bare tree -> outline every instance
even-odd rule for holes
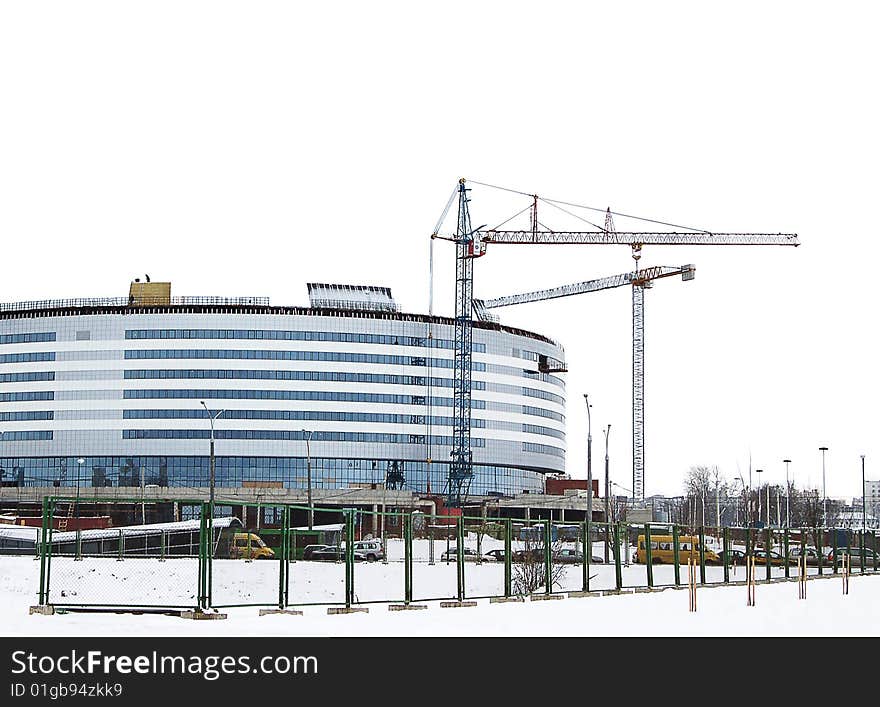
[[[706,504],[707,500],[715,489],[716,479],[718,475],[718,468],[702,465],[692,466],[685,476],[685,492],[691,504],[691,526],[706,526]]]
[[[545,559],[545,542],[543,538],[537,539],[527,537],[524,541],[524,550],[514,554],[512,568],[512,590],[515,595],[527,595],[547,586],[547,571]],[[562,546],[561,541],[557,540],[550,545],[551,558],[551,571],[550,576],[551,588],[561,585],[561,580],[565,570],[564,566],[555,559]]]

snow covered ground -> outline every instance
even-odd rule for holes
[[[849,595],[843,595],[840,577],[809,581],[806,600],[799,600],[796,581],[757,586],[755,607],[747,607],[745,586],[699,588],[697,613],[689,613],[687,590],[503,604],[492,604],[482,598],[474,608],[441,608],[438,602],[429,602],[426,611],[390,612],[385,604],[371,604],[369,614],[327,616],[325,606],[303,607],[304,616],[259,616],[257,607],[228,608],[226,621],[192,621],[161,615],[99,614],[28,615],[28,607],[37,603],[39,563],[31,558],[2,556],[0,560],[0,636],[169,635],[239,636],[243,635],[378,636],[765,636],[880,636],[880,575],[851,575]],[[156,559],[86,559],[80,562],[57,558],[52,570],[52,602],[118,601],[125,595],[131,602],[190,601],[195,585],[195,562],[187,559],[172,559],[160,564]],[[273,562],[214,561],[214,603],[271,602],[277,595],[277,564]],[[292,564],[292,601],[342,602],[344,582],[344,564],[299,561]],[[403,565],[392,542],[389,563],[357,563],[354,589],[360,601],[396,600],[403,596]],[[414,564],[414,598],[451,598],[455,592],[455,565],[441,562],[438,546],[435,566],[423,561]],[[503,593],[503,564],[466,564],[466,593],[471,596]],[[614,565],[593,565],[592,589],[613,588]],[[624,586],[645,585],[645,566],[623,567]],[[579,590],[582,582],[580,566],[567,567],[563,589]],[[656,584],[673,582],[673,567],[654,567]],[[708,567],[707,582],[721,582],[722,568]],[[742,567],[730,579],[743,579]],[[782,568],[773,568],[773,576],[781,576]],[[758,567],[758,577],[763,579],[765,569]]]

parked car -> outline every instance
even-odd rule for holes
[[[327,545],[321,544],[312,544],[304,547],[302,553],[302,560],[310,560],[314,558],[312,556],[315,551],[327,549],[331,547]]]
[[[819,554],[815,547],[809,546],[804,548],[803,557],[807,558],[805,563],[809,566],[814,566],[818,565],[819,558]],[[801,547],[798,545],[789,548],[789,558],[796,563],[802,558]]]
[[[545,556],[544,549],[542,548],[532,548],[528,550],[518,550],[513,553],[512,562],[543,561]]]
[[[345,548],[341,546],[337,547],[333,546],[327,546],[322,549],[315,550],[311,554],[310,559],[317,561],[345,561]],[[353,555],[354,561],[362,561],[366,560],[366,556],[361,550],[354,550]]]
[[[505,553],[503,549],[495,549],[484,553],[483,557],[484,561],[492,561],[505,562]]]
[[[756,565],[766,565],[769,557],[769,563],[772,565],[783,565],[791,563],[791,559],[787,560],[779,553],[775,551],[763,549],[755,549],[753,552],[754,559]]]
[[[356,554],[361,553],[366,561],[373,561],[386,559],[381,540],[372,539],[374,540],[363,540],[354,542],[353,547]]]
[[[727,562],[728,564],[745,565],[746,555],[744,550],[736,548],[730,548],[728,552],[729,556],[729,561],[723,550],[719,554],[719,556],[721,563]]]
[[[861,567],[861,557],[862,551],[858,546],[848,548],[849,562],[851,567]],[[874,550],[869,548],[864,548],[866,568],[872,568],[875,564],[875,558],[876,554]],[[847,547],[837,548],[837,564],[841,565],[847,552]],[[834,553],[832,550],[827,556],[826,560],[831,565],[834,561]]]
[[[480,557],[472,548],[465,547],[463,550],[463,558],[465,562],[476,562]],[[448,550],[443,552],[441,556],[441,561],[456,561],[457,557],[457,547],[453,547]]]
[[[553,561],[562,564],[582,564],[584,561],[584,555],[583,551],[566,548],[563,548],[553,553]],[[591,556],[590,560],[591,564],[604,563],[603,558],[596,556]]]

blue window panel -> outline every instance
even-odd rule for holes
[[[19,421],[44,420],[54,420],[54,411],[21,411],[19,412],[0,412],[0,421],[4,422]]]
[[[23,373],[10,373],[0,374],[0,383],[19,382],[50,381],[55,380],[55,372],[25,372]]]
[[[524,442],[522,445],[522,450],[526,452],[530,452],[556,456],[564,459],[565,453],[565,450],[547,445]]]
[[[0,434],[0,441],[8,442],[11,441],[28,441],[49,440],[53,439],[53,431],[6,431]]]
[[[18,402],[35,401],[54,400],[54,391],[37,391],[35,392],[26,392],[0,393],[0,402]]]
[[[267,390],[183,389],[125,389],[123,393],[123,399],[248,399],[271,400],[325,401],[346,402],[383,403],[409,405],[427,405],[427,397],[420,395],[404,395],[373,393],[306,391]],[[454,403],[453,398],[431,397],[430,402],[432,406],[452,407]],[[486,401],[473,399],[472,404],[473,409],[485,409]]]
[[[387,374],[312,371],[270,370],[254,369],[250,370],[228,369],[125,369],[124,379],[227,379],[282,380],[345,382],[408,385],[423,386],[428,385],[428,376],[407,376]],[[430,385],[437,387],[453,387],[454,381],[448,378],[430,377]],[[485,382],[473,381],[472,388],[476,390],[485,390]]]
[[[35,343],[52,342],[56,341],[56,332],[37,332],[33,333],[12,334],[0,335],[0,344],[31,343]]]
[[[173,359],[208,359],[322,361],[404,365],[422,367],[453,368],[454,362],[450,359],[443,359],[396,355],[335,352],[216,349],[143,349],[125,350],[124,359],[131,360]],[[485,363],[473,362],[474,370],[485,371]]]
[[[31,352],[29,353],[6,354],[0,355],[0,364],[11,363],[44,362],[57,360],[54,352]]]
[[[325,341],[426,347],[429,340],[419,337],[347,332],[269,330],[186,329],[185,329],[139,329],[125,331],[125,339],[234,339],[267,340]],[[429,348],[455,349],[454,341],[443,339],[432,339]],[[485,344],[474,342],[473,352],[485,352]]]
[[[429,437],[419,434],[403,434],[356,432],[313,431],[310,437],[311,442],[323,441],[365,443],[415,444],[452,445],[452,437],[439,435]],[[214,439],[265,440],[294,440],[305,441],[306,435],[300,430],[215,430]],[[122,439],[210,439],[211,434],[210,430],[201,430],[137,429],[135,430],[122,430]],[[472,447],[480,448],[485,446],[485,440],[475,437],[472,441]]]

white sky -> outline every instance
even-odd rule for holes
[[[820,446],[825,444],[828,495],[859,496],[861,453],[867,454],[867,478],[876,478],[875,283],[859,271],[877,259],[873,205],[878,191],[877,12],[868,3],[740,2],[733,10],[702,2],[645,3],[243,3],[174,1],[145,3],[91,2],[3,3],[0,7],[0,217],[5,256],[0,301],[126,294],[130,279],[148,273],[180,295],[269,295],[276,304],[307,304],[306,281],[388,285],[405,311],[427,311],[429,235],[458,177],[717,231],[798,232],[802,246],[793,248],[646,248],[642,265],[697,264],[695,281],[663,280],[646,293],[646,493],[680,494],[682,475],[692,464],[717,464],[728,477],[762,467],[766,482],[784,482],[786,456],[796,483],[822,487]],[[564,343],[568,359],[568,468],[573,477],[586,476],[584,391],[592,396],[594,474],[602,471],[605,427],[609,422],[612,480],[631,488],[631,294],[623,289],[501,310],[502,322],[537,330]],[[494,247],[475,266],[475,293],[489,297],[630,271],[632,262],[626,246]],[[435,311],[453,312],[453,245],[436,243]],[[509,216],[486,190],[473,189],[473,224],[496,223]]]

